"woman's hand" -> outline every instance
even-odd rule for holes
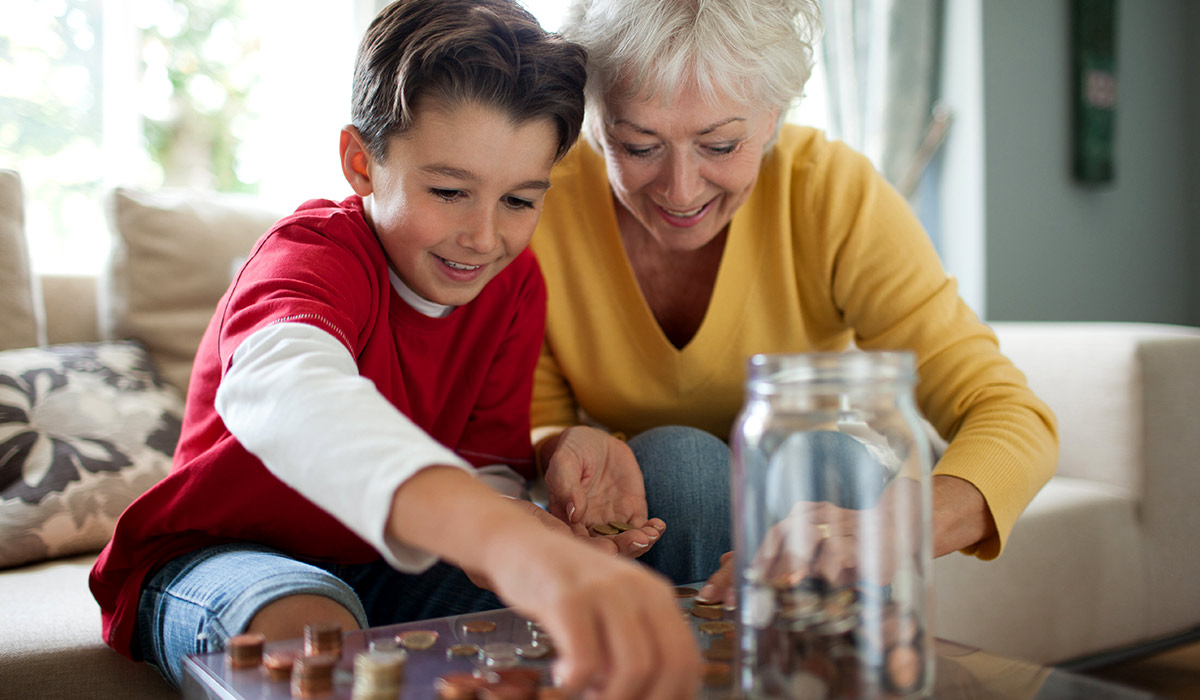
[[[485,567],[498,595],[524,616],[538,621],[552,637],[559,656],[553,672],[568,693],[598,700],[626,700],[631,697],[656,700],[693,699],[698,691],[700,658],[697,646],[665,578],[627,559],[604,554],[560,533],[545,529],[542,537],[510,538],[488,555]]]
[[[769,529],[748,567],[763,579],[788,587],[810,578],[823,580],[833,587],[842,587],[864,581],[879,585],[890,584],[905,552],[915,554],[919,548],[920,500],[919,485],[912,480],[900,478],[892,481],[873,508],[858,510],[838,507],[828,502],[803,501],[796,503],[786,517]],[[702,602],[736,604],[733,554],[722,555],[720,568],[708,580],[697,596]]]
[[[545,477],[549,498],[549,512],[568,525],[577,536],[592,539],[600,538],[613,542],[620,553],[635,557],[645,553],[661,535],[667,525],[659,518],[648,519],[643,477],[633,453],[625,443],[606,433],[590,427],[577,426],[569,428],[542,445],[543,454],[547,455]],[[632,524],[634,528],[616,535],[599,536],[591,528],[617,522]]]

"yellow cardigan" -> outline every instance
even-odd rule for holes
[[[695,426],[727,439],[742,402],[746,359],[756,352],[838,351],[852,341],[864,349],[909,349],[918,355],[917,401],[924,415],[950,443],[934,472],[967,479],[981,491],[991,510],[999,533],[968,551],[984,559],[998,556],[1017,517],[1054,472],[1058,451],[1055,417],[1028,388],[1024,376],[999,351],[995,336],[958,296],[956,282],[945,273],[930,240],[904,200],[860,154],[812,129],[786,125],[765,162],[751,196],[733,217],[710,304],[695,337],[681,350],[665,337],[641,294],[621,241],[603,157],[583,141],[556,167],[533,244],[548,286],[547,336],[533,386],[532,426],[572,425],[587,420],[631,436],[650,427],[670,424]]]

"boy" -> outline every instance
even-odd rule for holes
[[[269,640],[299,637],[306,622],[335,621],[348,629],[496,607],[500,602],[468,581],[460,566],[522,613],[538,619],[556,639],[562,656],[555,670],[570,691],[592,688],[608,698],[692,697],[696,687],[698,654],[666,583],[640,567],[571,538],[568,527],[525,501],[501,497],[473,475],[478,467],[497,484],[519,484],[511,468],[531,476],[528,415],[532,376],[542,336],[546,290],[528,245],[554,163],[570,148],[581,126],[585,57],[581,49],[541,30],[534,19],[510,0],[398,0],[380,13],[362,40],[354,77],[353,124],[341,132],[341,167],[355,194],[340,203],[314,199],[276,224],[258,243],[218,306],[196,356],[182,435],[171,474],[128,508],[91,574],[90,586],[102,609],[105,640],[120,652],[152,663],[178,686],[182,655],[221,648],[229,635],[261,631]]]

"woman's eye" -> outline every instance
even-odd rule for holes
[[[630,144],[622,144],[622,147],[627,154],[636,158],[642,158],[650,156],[654,150],[654,146],[637,146]]]
[[[505,197],[505,202],[511,209],[532,209],[534,205],[532,201],[513,196]]]
[[[461,198],[465,194],[460,190],[436,188],[431,188],[430,190],[432,194],[439,198],[449,202],[455,201]]]

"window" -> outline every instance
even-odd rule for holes
[[[0,166],[20,171],[25,191],[26,225],[34,267],[42,273],[89,274],[99,270],[109,248],[104,197],[116,185],[140,188],[181,187],[253,193],[282,212],[311,197],[342,198],[350,193],[337,164],[338,131],[349,120],[350,80],[358,39],[385,0],[351,0],[334,11],[320,0],[7,0],[0,40]],[[788,119],[823,125],[823,88],[818,70],[805,101]],[[560,29],[567,3],[563,0],[524,0],[526,5],[550,31]]]

